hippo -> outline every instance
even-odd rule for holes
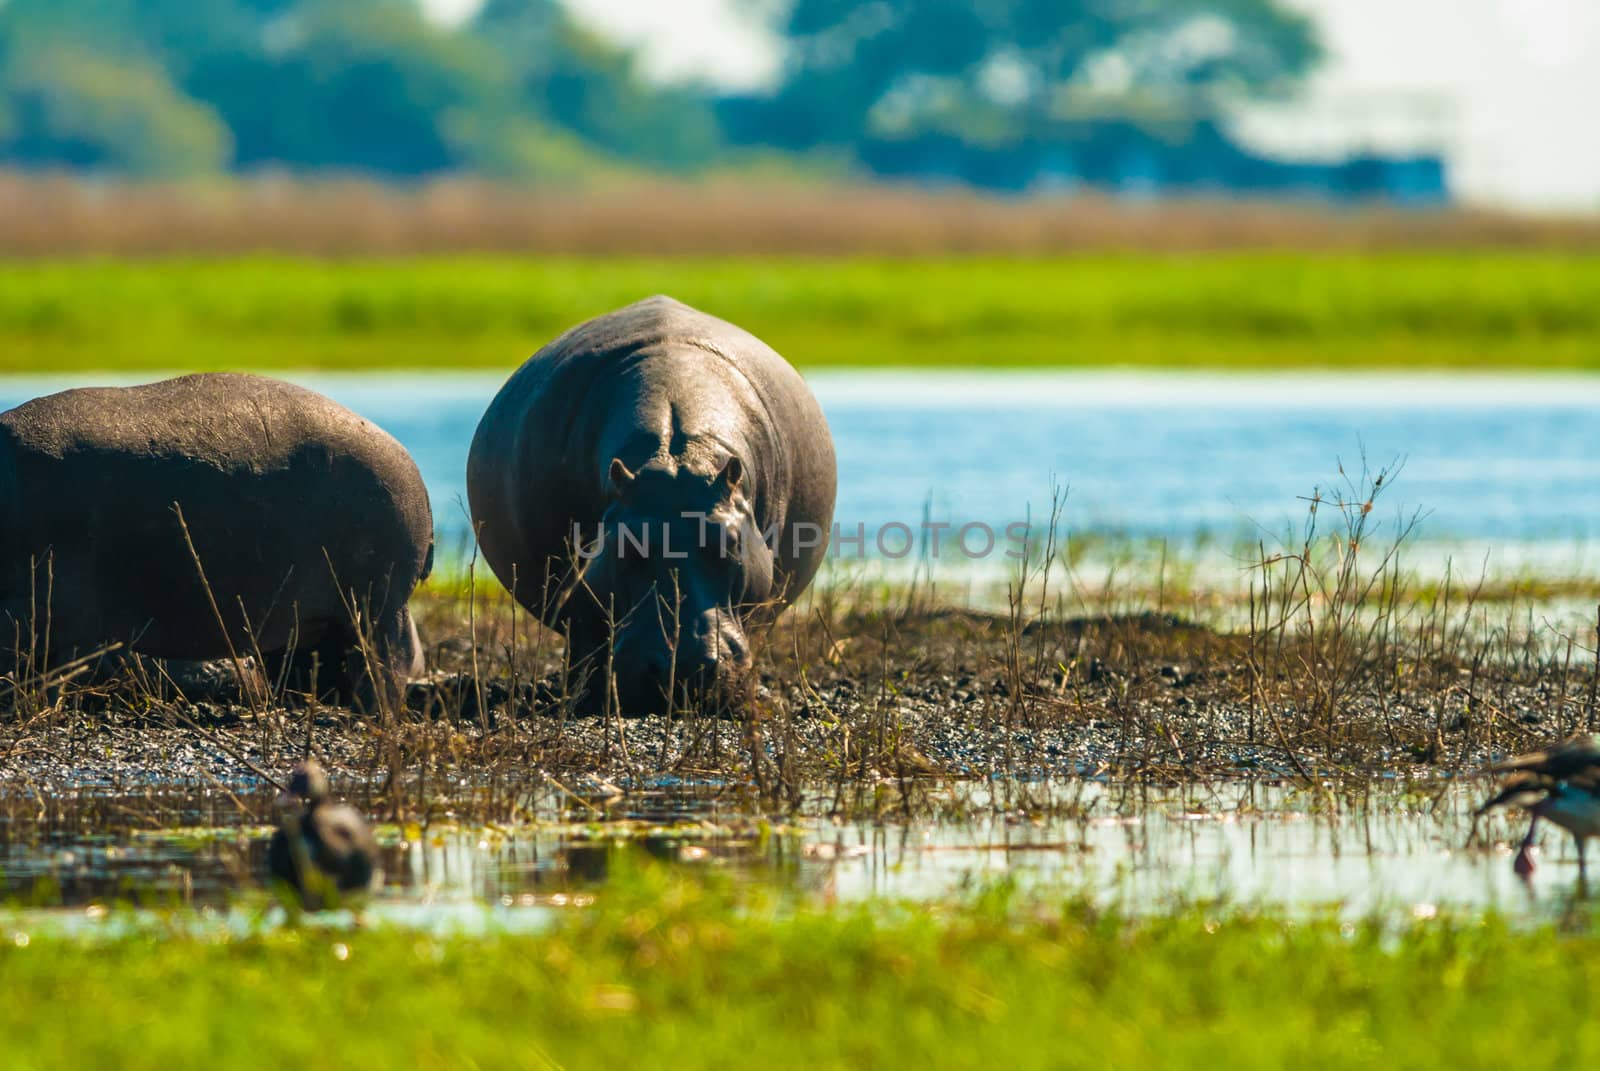
[[[569,666],[580,670],[577,708],[591,712],[613,708],[625,714],[656,714],[677,704],[735,706],[752,664],[752,644],[811,582],[825,556],[836,488],[836,466],[831,434],[818,404],[799,373],[772,349],[745,330],[659,295],[578,325],[541,349],[515,372],[491,402],[474,435],[467,470],[469,506],[480,550],[496,576],[532,614],[568,635]]]
[[[404,447],[373,424],[315,392],[270,378],[237,374],[199,374],[139,386],[74,389],[36,399],[0,414],[0,672],[12,672],[23,659],[36,668],[115,647],[160,658],[197,661],[263,655],[271,679],[318,677],[347,702],[395,699],[405,675],[421,671],[421,648],[406,602],[433,562],[433,526],[428,498],[416,465]]]

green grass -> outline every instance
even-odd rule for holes
[[[537,935],[443,938],[392,929],[350,933],[290,929],[240,940],[162,935],[95,940],[37,937],[21,948],[0,923],[0,1034],[7,1067],[670,1067],[877,1068],[1008,1067],[1114,1068],[1577,1067],[1600,1057],[1600,1022],[1591,1013],[1600,978],[1600,938],[1511,930],[1498,921],[1425,920],[1393,929],[1326,920],[1295,923],[1231,909],[1184,908],[1152,921],[1128,922],[1077,904],[1046,910],[991,894],[961,907],[781,910],[659,874],[647,874]]]
[[[811,259],[802,258],[298,260],[294,259],[0,262],[0,371],[271,368],[275,369],[415,367],[509,369],[568,325],[652,293],[667,292],[756,331],[799,366],[932,366],[1071,367],[1600,369],[1600,255],[1488,252],[1474,254],[1351,254],[1103,255],[1053,258]]]

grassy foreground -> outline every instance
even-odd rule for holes
[[[1446,254],[1262,253],[1169,256],[1141,254],[1040,258],[430,258],[362,261],[274,259],[0,262],[0,372],[427,367],[509,369],[570,324],[653,293],[666,292],[748,327],[802,367],[885,366],[1336,368],[1600,369],[1600,257],[1583,253],[1487,252]]]
[[[603,894],[598,907],[575,910],[542,935],[444,939],[396,929],[346,933],[286,930],[238,941],[166,936],[85,942],[41,936],[23,946],[0,924],[0,1022],[7,1066],[630,1067],[864,1067],[1319,1067],[1580,1066],[1600,1055],[1600,1027],[1591,1012],[1600,978],[1600,939],[1510,931],[1497,921],[1414,920],[1397,935],[1376,924],[1303,923],[1197,907],[1133,923],[1076,904],[1044,911],[993,894],[962,907],[779,910],[657,873]]]

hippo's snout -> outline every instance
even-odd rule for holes
[[[654,641],[619,645],[613,665],[620,709],[625,714],[661,713],[672,705],[671,700],[693,704],[716,692],[726,679],[747,668],[750,660],[748,643],[738,628],[723,627],[705,634],[684,637],[676,647]]]

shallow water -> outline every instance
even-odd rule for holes
[[[1429,539],[1487,544],[1512,558],[1548,563],[1549,554],[1527,546],[1555,546],[1569,569],[1600,527],[1600,378],[1535,376],[1104,373],[972,373],[897,371],[820,373],[810,377],[836,439],[841,482],[835,519],[848,531],[862,524],[869,533],[895,521],[918,529],[924,520],[992,525],[1048,518],[1053,484],[1068,489],[1064,525],[1076,533],[1109,532],[1193,542],[1281,534],[1305,518],[1304,495],[1339,484],[1338,464],[1357,472],[1363,452],[1375,468],[1403,459],[1403,471],[1380,503],[1383,518],[1425,509],[1421,534]],[[479,374],[388,373],[379,375],[289,375],[378,422],[412,451],[430,488],[439,527],[456,538],[466,531],[464,461],[477,420],[504,377]],[[80,378],[32,376],[0,380],[0,408],[85,381]]]
[[[1530,890],[1512,874],[1508,845],[1524,831],[1517,816],[1487,820],[1474,843],[1471,814],[1483,786],[1463,783],[1414,788],[1386,781],[1358,791],[1235,783],[1167,789],[1090,782],[954,784],[934,790],[909,817],[891,813],[874,820],[812,817],[773,827],[708,801],[663,794],[610,807],[604,820],[560,814],[517,827],[464,827],[440,820],[425,828],[381,828],[388,882],[368,911],[375,919],[418,927],[538,926],[552,908],[580,908],[600,895],[617,866],[648,858],[693,871],[712,869],[789,894],[824,901],[947,899],[1002,880],[1044,895],[1077,895],[1142,914],[1195,898],[1299,912],[1334,908],[1349,916],[1495,912],[1526,920],[1548,917],[1569,901],[1576,881],[1575,857],[1564,836],[1550,831]],[[30,917],[67,925],[100,917],[107,903],[214,908],[264,901],[266,829],[221,820],[229,804],[209,794],[182,811],[185,818],[209,817],[217,825],[115,834],[55,834],[33,842],[0,825],[0,900],[45,908]],[[817,795],[808,812],[825,815],[826,796]]]

